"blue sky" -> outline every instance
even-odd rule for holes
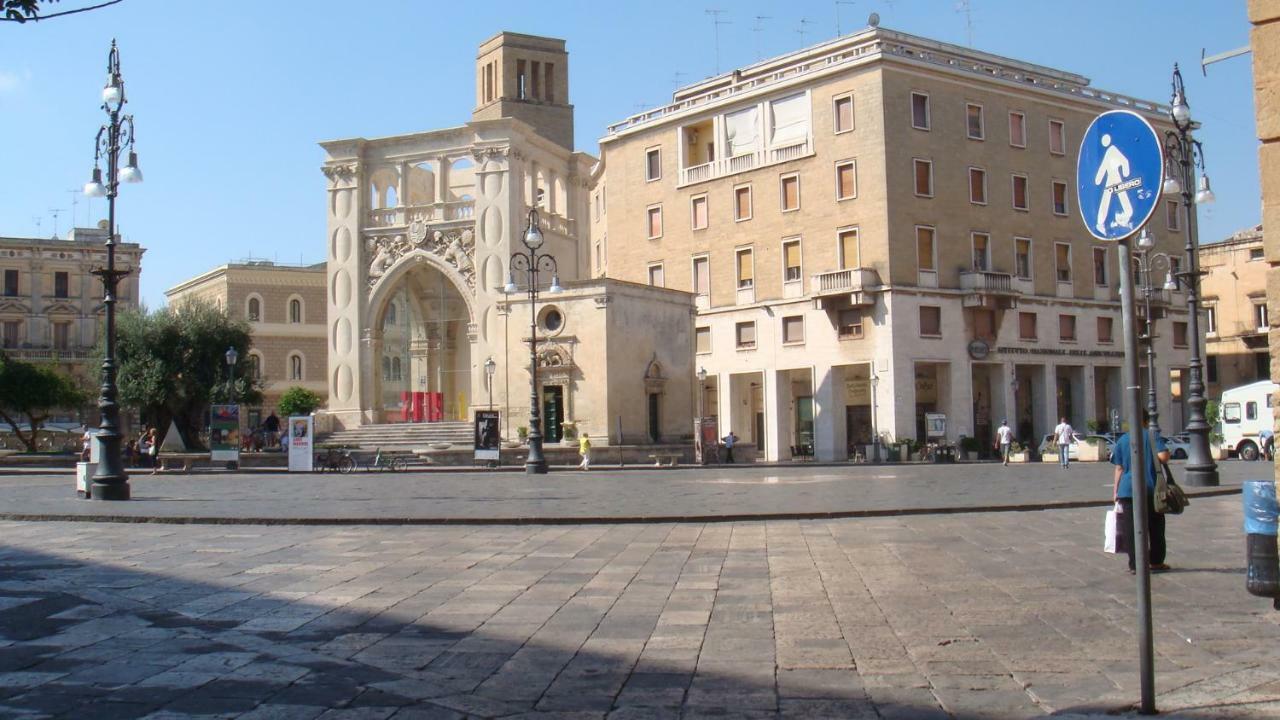
[[[398,0],[229,3],[204,0],[127,0],[110,8],[35,24],[0,24],[0,236],[49,236],[55,227],[51,209],[61,209],[59,233],[71,224],[72,194],[91,174],[93,137],[104,118],[98,106],[110,40],[118,38],[145,184],[124,186],[118,205],[120,229],[127,240],[144,244],[143,300],[154,307],[163,303],[163,289],[223,263],[253,257],[296,263],[324,260],[324,187],[319,140],[420,131],[464,123],[474,105],[473,66],[477,44],[501,29],[567,39],[578,148],[594,154],[606,124],[668,100],[674,87],[713,74],[716,61],[710,8],[721,8],[719,65],[726,70],[835,36],[838,8],[844,33],[862,26],[871,10],[880,13],[884,27],[967,45],[968,27],[954,0],[761,1],[531,2],[444,3]],[[1201,210],[1201,238],[1207,242],[1261,221],[1250,57],[1211,65],[1207,79],[1198,70],[1202,47],[1212,54],[1248,44],[1245,0],[1077,0],[970,0],[974,48],[1086,75],[1101,89],[1167,103],[1172,63],[1181,62],[1219,202]],[[78,197],[74,215],[81,226],[105,216],[105,201]],[[65,0],[65,8],[88,4],[91,0]]]

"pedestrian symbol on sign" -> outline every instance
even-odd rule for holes
[[[1162,149],[1153,129],[1140,115],[1127,111],[1112,111],[1101,115],[1089,126],[1082,139],[1077,169],[1078,195],[1083,220],[1091,233],[1100,239],[1115,240],[1132,235],[1139,230],[1151,215],[1158,200],[1156,189],[1160,187],[1163,168]]]

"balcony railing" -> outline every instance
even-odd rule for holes
[[[814,154],[812,138],[806,137],[791,144],[759,149],[746,153],[680,169],[679,174],[678,185],[683,186],[743,172],[808,156]]]
[[[411,222],[417,221],[431,223],[468,220],[474,218],[474,200],[465,200],[370,210],[366,216],[366,227],[372,228],[406,226]]]
[[[5,346],[4,352],[15,359],[37,361],[76,361],[88,359],[93,356],[93,350],[88,348],[66,349],[9,347]]]
[[[972,292],[994,294],[1017,294],[1013,287],[1012,276],[1008,273],[1004,273],[988,271],[966,271],[960,273],[960,285],[962,290]]]
[[[822,296],[861,292],[876,287],[880,284],[877,272],[873,269],[858,267],[815,274],[811,278],[811,293],[815,296]]]

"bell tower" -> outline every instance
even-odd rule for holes
[[[478,121],[509,117],[524,121],[536,129],[539,134],[569,150],[573,150],[573,108],[568,101],[568,57],[564,40],[509,32],[501,32],[479,45],[476,67],[476,104],[472,119]]]

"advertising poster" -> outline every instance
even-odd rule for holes
[[[238,462],[241,438],[240,434],[239,411],[239,405],[212,405],[211,410],[210,438],[211,460],[218,462]]]
[[[312,416],[292,416],[288,418],[287,430],[288,468],[290,472],[313,472],[314,451],[313,446],[314,433],[313,420]]]
[[[476,410],[475,414],[474,441],[475,459],[496,461],[500,459],[500,451],[499,412],[495,410]]]

